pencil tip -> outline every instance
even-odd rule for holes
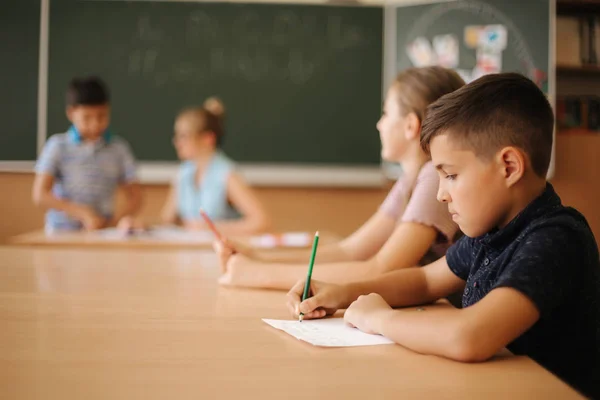
[[[319,231],[316,231],[315,236],[319,236]]]

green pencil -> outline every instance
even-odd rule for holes
[[[314,238],[312,249],[309,266],[308,272],[302,297],[302,301],[306,300],[309,296],[311,278],[314,264],[319,237],[319,232],[317,231]],[[299,322],[302,322],[304,315],[303,313],[299,313]]]

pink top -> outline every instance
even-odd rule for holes
[[[454,223],[448,211],[447,205],[438,201],[437,196],[439,181],[439,176],[432,162],[430,161],[423,165],[413,186],[402,177],[397,181],[380,207],[382,211],[399,222],[414,222],[433,227],[439,232],[437,239],[426,256],[421,261],[422,265],[429,263],[445,255],[446,250],[451,245],[459,226]]]

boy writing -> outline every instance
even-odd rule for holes
[[[91,77],[83,79],[74,79],[68,87],[66,114],[72,125],[66,133],[53,135],[46,144],[36,166],[36,176],[33,189],[33,199],[36,205],[48,209],[46,216],[46,230],[77,230],[82,228],[93,230],[117,223],[123,228],[131,227],[134,215],[141,206],[141,193],[135,177],[135,161],[127,143],[109,131],[110,113],[109,94],[103,82],[97,78]],[[121,215],[114,215],[113,206],[115,191],[119,185],[123,186],[127,201]]]
[[[551,156],[554,119],[551,107],[544,95],[530,80],[517,74],[486,75],[430,105],[421,133],[421,145],[429,153],[440,175],[438,199],[448,205],[449,212],[466,236],[449,249],[445,257],[422,268],[410,268],[389,273],[372,280],[352,283],[342,286],[312,281],[312,298],[300,302],[304,282],[297,283],[288,295],[288,307],[295,317],[302,311],[306,318],[320,318],[341,308],[348,308],[344,317],[349,324],[369,333],[381,334],[415,351],[467,362],[487,360],[505,346],[514,353],[527,355],[586,395],[600,398],[600,264],[596,241],[584,217],[572,208],[564,207],[552,187],[545,179]],[[463,309],[425,307],[424,313],[391,308],[432,302],[463,288]]]

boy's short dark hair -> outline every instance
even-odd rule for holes
[[[514,146],[520,148],[528,155],[535,173],[541,177],[545,177],[549,167],[552,149],[553,138],[554,116],[551,106],[543,92],[529,79],[517,73],[503,73],[486,75],[453,92],[442,97],[429,106],[422,125],[421,138],[421,146],[427,153],[433,137],[446,133],[453,141],[472,150],[480,157],[491,157],[504,146]]]
[[[69,84],[66,95],[66,100],[67,106],[90,105],[101,105],[108,104],[110,100],[109,92],[104,82],[100,78],[93,76],[89,77],[81,78],[74,78]]]

